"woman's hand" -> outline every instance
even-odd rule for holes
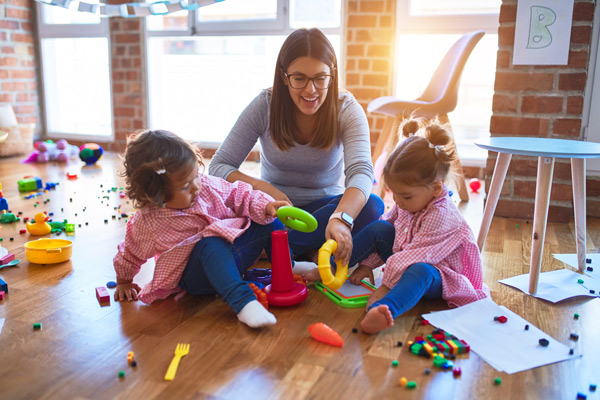
[[[325,234],[326,240],[332,239],[337,242],[337,248],[334,255],[336,262],[340,260],[342,261],[342,265],[346,265],[349,263],[353,247],[352,237],[350,228],[343,222],[335,218],[330,220],[326,228]]]
[[[277,200],[266,205],[265,214],[274,218],[277,217],[277,210],[282,207],[285,206],[291,206],[291,205],[288,201],[282,200]]]
[[[360,285],[360,284],[363,279],[368,277],[371,283],[374,284],[374,279],[373,270],[368,266],[363,264],[358,266],[352,273],[349,278],[350,282],[356,285]]]
[[[142,290],[138,284],[131,282],[118,282],[115,292],[114,296],[114,300],[118,302],[123,301],[130,301],[138,299],[138,293]]]
[[[276,200],[284,201],[290,204],[285,205],[293,206],[292,202],[289,199],[285,194],[266,181],[261,180],[257,180],[257,182],[253,184],[253,190],[259,190],[267,194],[268,194]]]

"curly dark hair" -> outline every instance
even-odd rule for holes
[[[164,130],[139,130],[128,136],[126,149],[123,158],[124,170],[119,173],[125,178],[127,195],[133,201],[136,208],[148,206],[160,206],[170,200],[172,191],[171,184],[173,176],[184,171],[190,171],[197,165],[204,169],[200,147],[186,141],[172,132]]]

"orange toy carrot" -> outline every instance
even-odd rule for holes
[[[341,347],[343,346],[344,342],[341,336],[335,331],[324,323],[319,322],[314,324],[310,325],[308,329],[310,333],[314,339],[334,346]]]

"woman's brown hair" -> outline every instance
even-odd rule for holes
[[[119,173],[125,178],[126,187],[125,191],[128,197],[133,201],[136,208],[148,206],[160,206],[171,199],[171,186],[173,177],[181,172],[190,171],[197,165],[204,167],[202,160],[200,148],[189,143],[174,133],[164,130],[140,130],[135,132],[128,137],[126,150],[123,156],[124,160],[124,170]]]
[[[389,157],[383,171],[383,175],[386,182],[401,182],[406,185],[413,186],[427,186],[438,180],[444,181],[449,178],[455,178],[457,174],[454,170],[455,162],[458,158],[455,144],[449,126],[440,124],[437,120],[427,122],[417,119],[410,119],[403,123],[399,130],[404,139],[393,151]]]
[[[316,28],[308,29],[302,28],[291,33],[281,47],[277,60],[273,85],[270,115],[270,123],[271,135],[276,146],[280,149],[286,151],[295,145],[294,136],[298,129],[296,121],[296,107],[282,78],[282,72],[286,72],[290,64],[299,57],[311,57],[320,61],[329,66],[333,79],[324,102],[316,114],[315,134],[309,143],[311,147],[327,149],[334,144],[337,136],[338,128],[337,114],[338,88],[337,59],[332,45],[322,32]]]

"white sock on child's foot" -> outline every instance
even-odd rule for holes
[[[253,300],[244,306],[241,311],[237,315],[238,319],[245,324],[252,328],[264,327],[265,326],[273,325],[277,322],[275,316],[265,309],[266,308],[257,301],[258,300]]]
[[[293,266],[292,271],[295,274],[301,274],[312,270],[318,268],[317,264],[313,262],[305,261],[295,261]]]

